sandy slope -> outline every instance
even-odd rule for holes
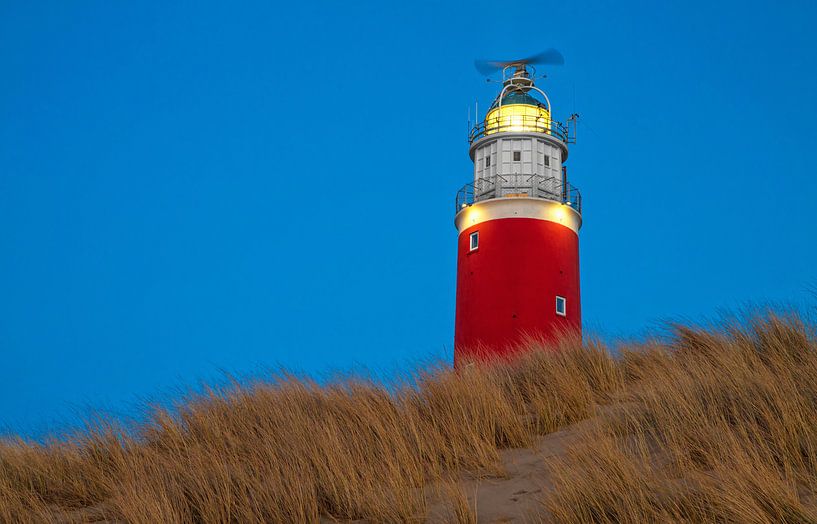
[[[587,429],[597,422],[597,418],[577,423],[562,430],[540,437],[531,448],[519,449],[509,449],[500,451],[502,464],[506,473],[504,477],[475,478],[467,476],[461,477],[460,483],[468,498],[469,507],[476,510],[477,521],[483,523],[537,522],[549,520],[542,502],[543,495],[553,487],[546,459],[563,456],[572,444],[580,440]],[[427,491],[430,502],[427,522],[432,523],[453,521],[449,502],[442,501],[436,494],[441,490],[436,486],[430,486]]]

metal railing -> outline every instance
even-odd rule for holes
[[[499,175],[479,179],[462,187],[457,193],[455,205],[455,213],[468,206],[480,201],[498,198],[511,198],[516,197],[539,198],[558,202],[570,206],[581,214],[581,196],[580,191],[569,183],[562,183],[559,178],[539,175],[527,175],[515,174],[513,175]]]
[[[469,144],[485,136],[497,133],[512,132],[527,133],[525,132],[541,133],[551,135],[566,143],[574,143],[574,138],[569,127],[557,121],[548,119],[538,115],[501,115],[481,122],[472,128],[469,134]]]

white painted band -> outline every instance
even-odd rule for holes
[[[519,197],[507,197],[481,201],[460,210],[455,217],[455,226],[459,232],[480,223],[492,220],[507,218],[529,218],[549,221],[561,224],[578,233],[582,223],[581,215],[572,207],[562,203],[543,199]]]

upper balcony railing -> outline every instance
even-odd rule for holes
[[[469,134],[469,143],[473,143],[481,138],[492,134],[509,132],[520,133],[541,133],[551,135],[567,144],[575,142],[574,137],[569,127],[557,121],[538,115],[515,115],[502,115],[484,120],[472,128]]]
[[[498,198],[511,198],[516,197],[539,198],[559,202],[569,206],[581,214],[581,195],[578,189],[567,183],[562,183],[559,178],[536,175],[496,175],[496,176],[478,179],[474,182],[465,185],[458,192],[456,198],[456,213],[468,206],[480,201]]]

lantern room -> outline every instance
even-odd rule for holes
[[[485,135],[501,132],[534,132],[550,134],[550,125],[551,121],[549,108],[529,94],[521,91],[509,91],[503,97],[496,100],[486,115],[485,122]]]

